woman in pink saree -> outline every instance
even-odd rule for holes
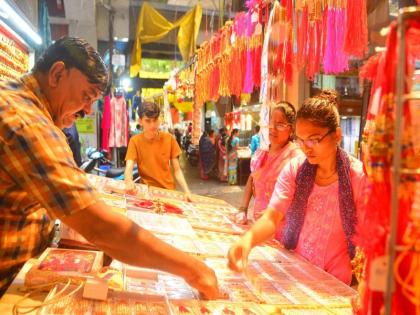
[[[242,224],[247,224],[248,209],[251,198],[254,197],[253,217],[255,221],[261,216],[263,211],[266,209],[271,197],[278,176],[284,166],[293,158],[302,154],[301,150],[293,141],[294,128],[296,112],[293,106],[287,102],[282,102],[275,105],[271,112],[269,129],[270,145],[269,151],[258,149],[251,161],[251,174],[248,179],[242,201],[239,213],[234,217],[236,222]]]
[[[227,167],[226,162],[227,154],[226,149],[227,131],[225,127],[224,127],[219,130],[219,134],[216,139],[216,157],[218,165],[218,177],[220,181],[226,182],[227,180]]]

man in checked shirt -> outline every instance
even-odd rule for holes
[[[86,41],[76,38],[64,38],[57,41],[48,48],[34,66],[32,72],[15,81],[0,81],[0,297],[4,292],[26,260],[41,253],[49,243],[53,225],[53,220],[57,218],[81,234],[89,241],[114,258],[129,264],[159,269],[181,276],[192,286],[196,288],[207,298],[214,298],[218,295],[217,280],[213,271],[202,262],[178,250],[163,242],[125,217],[115,213],[106,205],[98,199],[95,189],[91,187],[84,173],[78,169],[64,135],[60,129],[71,126],[78,117],[90,112],[92,104],[98,99],[108,84],[107,70],[100,56]]]

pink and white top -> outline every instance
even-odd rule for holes
[[[352,272],[350,258],[347,251],[346,240],[340,215],[338,187],[338,180],[330,185],[322,186],[315,184],[308,200],[305,216],[305,218],[295,251],[312,263],[323,269],[337,278],[347,284],[351,284]],[[283,169],[279,176],[268,207],[281,211],[285,215],[293,199],[296,187],[296,176],[300,167],[305,162],[305,157],[300,156],[291,160]],[[362,163],[358,159],[350,158],[350,173],[353,191],[353,196],[355,203],[357,214],[357,219],[362,220],[365,180]]]

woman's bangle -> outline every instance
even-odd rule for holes
[[[245,212],[246,213],[248,209],[248,207],[242,206],[240,206],[238,210],[240,211],[238,212]]]

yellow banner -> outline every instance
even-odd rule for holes
[[[198,4],[179,19],[173,23],[167,20],[147,2],[144,2],[142,6],[138,20],[136,31],[136,38],[134,42],[131,58],[130,75],[132,77],[139,75],[141,67],[141,43],[148,43],[157,41],[163,37],[174,28],[179,27],[178,36],[178,45],[182,56],[185,62],[192,56],[195,51],[196,43],[202,16],[202,9],[201,4]]]

